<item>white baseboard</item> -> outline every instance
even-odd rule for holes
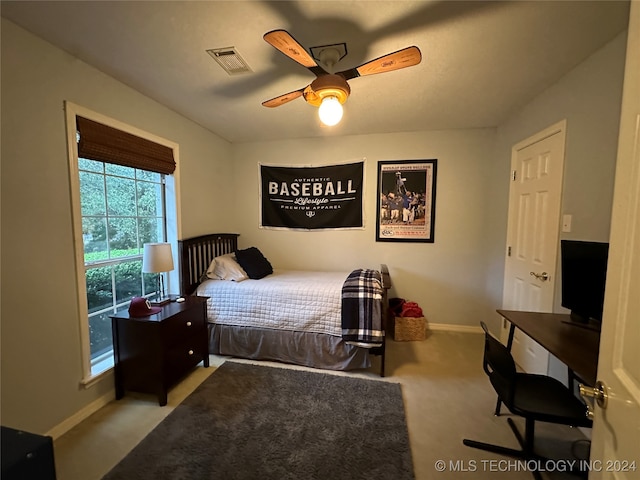
[[[480,334],[484,332],[480,326],[459,325],[451,324],[438,324],[428,323],[428,329],[436,331],[447,331],[461,333],[478,333]]]
[[[114,391],[110,391],[92,402],[66,419],[62,422],[54,427],[45,434],[52,437],[55,440],[63,435],[94,413],[115,399]]]

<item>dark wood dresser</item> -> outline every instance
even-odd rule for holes
[[[116,399],[122,398],[126,390],[157,394],[160,406],[166,405],[168,390],[198,364],[202,361],[205,367],[209,367],[207,322],[206,317],[206,297],[187,296],[182,303],[172,302],[163,306],[161,312],[145,317],[132,318],[126,310],[111,316],[113,336]]]

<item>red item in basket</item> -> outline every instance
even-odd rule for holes
[[[423,317],[423,313],[422,310],[418,304],[414,302],[405,302],[402,306],[402,310],[400,316],[403,317]]]

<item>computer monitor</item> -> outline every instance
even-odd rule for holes
[[[577,325],[599,330],[602,320],[609,246],[609,243],[572,240],[561,240],[561,268],[562,280],[561,284],[562,300],[561,305],[570,310],[572,323]]]

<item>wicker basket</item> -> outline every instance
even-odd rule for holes
[[[399,341],[420,341],[426,339],[426,321],[425,317],[395,317],[394,322],[394,340]]]

